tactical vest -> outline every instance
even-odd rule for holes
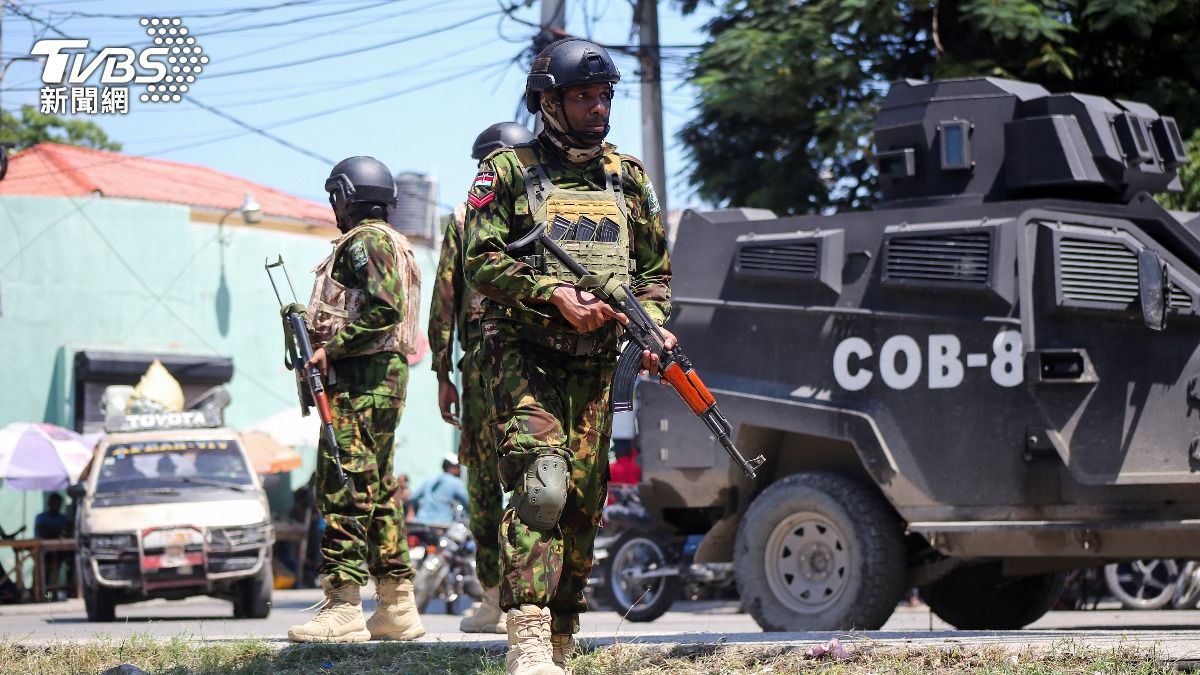
[[[418,342],[420,295],[420,275],[411,244],[407,238],[382,221],[365,221],[333,242],[334,251],[312,271],[318,276],[307,308],[315,343],[323,345],[348,324],[358,319],[365,308],[367,299],[364,290],[348,287],[336,281],[332,275],[335,261],[353,235],[365,226],[386,233],[396,254],[396,272],[400,278],[405,301],[402,318],[392,331],[379,337],[359,354],[390,352],[416,354]]]
[[[552,184],[545,169],[530,146],[520,145],[513,148],[525,184],[530,213],[536,227],[543,227],[556,243],[592,274],[614,273],[625,283],[629,283],[634,261],[631,251],[630,222],[621,179],[622,169],[620,156],[616,153],[605,154],[602,159],[606,188],[602,191],[561,189]],[[567,281],[574,281],[578,278],[562,263],[537,243],[535,247],[535,254],[522,259],[540,272]]]

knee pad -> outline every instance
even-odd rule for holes
[[[570,475],[570,469],[566,460],[558,455],[546,454],[539,456],[527,465],[522,475],[522,488],[514,496],[514,505],[516,514],[523,523],[538,530],[551,530],[556,526],[565,506]]]

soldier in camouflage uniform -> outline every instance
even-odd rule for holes
[[[318,276],[309,310],[314,346],[319,346],[305,367],[317,366],[326,377],[334,427],[346,480],[343,484],[332,451],[324,438],[319,442],[316,478],[318,506],[326,525],[322,541],[321,583],[326,595],[322,610],[312,621],[288,629],[292,641],[360,642],[369,639],[411,640],[425,635],[413,600],[412,577],[403,513],[396,497],[397,483],[393,473],[394,434],[403,410],[408,378],[407,354],[416,351],[419,275],[409,242],[386,223],[387,209],[395,203],[395,184],[388,168],[371,157],[351,157],[335,166],[326,185],[342,237],[334,242],[334,252],[315,270]],[[364,622],[360,591],[370,572],[380,599],[376,612]]]
[[[456,208],[444,234],[431,306],[428,337],[439,384],[439,406],[443,420],[461,429],[458,458],[467,468],[468,509],[472,534],[476,543],[476,569],[484,592],[483,601],[468,612],[459,625],[463,632],[506,632],[504,616],[499,607],[499,528],[502,511],[502,487],[499,479],[495,446],[487,432],[484,382],[478,361],[482,296],[468,288],[462,274],[462,255],[466,238],[464,230],[467,204]],[[513,122],[493,124],[477,136],[471,156],[478,161],[497,149],[532,140],[533,136],[525,127]],[[453,369],[452,343],[456,331],[463,354],[458,363],[462,381],[462,401],[450,376]]]
[[[533,142],[492,154],[482,162],[469,194],[468,244],[465,264],[468,281],[484,296],[482,371],[488,374],[492,422],[500,456],[500,477],[514,494],[501,521],[501,607],[508,612],[508,673],[528,675],[561,674],[571,652],[593,556],[593,544],[606,493],[607,455],[611,432],[610,391],[623,318],[589,292],[575,288],[576,277],[537,246],[511,252],[508,246],[535,228],[545,228],[593,274],[610,273],[628,281],[649,315],[661,326],[669,314],[669,262],[658,200],[640,162],[605,143],[612,93],[620,75],[608,54],[596,44],[573,38],[552,43],[535,58],[527,83],[526,104],[530,112],[541,112],[546,128]],[[657,373],[657,358],[645,352],[642,366]],[[675,339],[664,331],[669,349]]]

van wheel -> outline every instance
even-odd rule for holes
[[[1018,576],[1004,576],[999,562],[990,562],[959,567],[931,584],[920,589],[920,596],[938,617],[960,630],[1012,630],[1019,629],[1035,621],[1049,611],[1062,593],[1065,583],[1066,573],[1053,573]]]
[[[115,618],[115,597],[112,591],[97,585],[91,587],[85,586],[83,595],[87,619],[91,622],[112,622]]]
[[[774,483],[751,502],[739,529],[735,551],[736,581],[745,607],[764,631],[816,631],[857,629],[870,630],[880,628],[891,615],[904,590],[905,558],[902,524],[879,492],[845,476],[823,472],[794,474]]]
[[[259,619],[267,618],[270,614],[274,580],[269,557],[263,561],[263,565],[259,572],[252,577],[239,582],[236,587],[233,602],[234,618]]]

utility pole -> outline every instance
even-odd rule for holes
[[[547,45],[560,38],[565,29],[565,0],[541,0],[541,7],[540,31],[533,39],[533,53],[535,58]],[[533,134],[540,134],[543,129],[542,115],[540,112],[533,114],[534,122]],[[522,109],[525,103],[520,103]]]
[[[540,32],[535,38],[535,55],[543,48],[552,42],[561,38],[565,27],[565,0],[542,0],[541,9]]]
[[[643,159],[660,201],[664,222],[667,214],[668,189],[665,168],[661,78],[661,65],[657,7],[657,0],[638,0],[634,15],[639,31],[639,47],[638,56],[641,67],[641,94]]]

